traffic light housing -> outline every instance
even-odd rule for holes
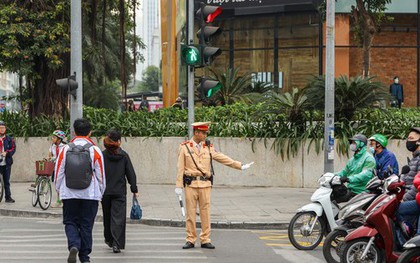
[[[202,77],[199,84],[198,89],[197,89],[202,99],[206,99],[210,98],[218,91],[222,88],[222,86],[220,82],[215,80],[210,79],[203,77]]]
[[[56,83],[59,87],[60,88],[68,92],[68,94],[71,94],[76,100],[77,96],[77,93],[78,83],[76,80],[76,76],[75,74],[66,78],[58,79],[57,78]]]
[[[190,66],[201,66],[202,62],[201,55],[201,46],[197,45],[181,45],[181,55],[182,61],[186,64]]]
[[[196,34],[201,48],[201,62],[202,66],[209,66],[214,59],[222,53],[221,49],[217,47],[212,47],[208,45],[211,39],[221,34],[223,30],[219,27],[211,26],[208,24],[214,21],[214,20],[222,11],[221,7],[205,5],[204,3],[201,3],[200,8],[197,10],[196,15],[200,22],[199,29]]]

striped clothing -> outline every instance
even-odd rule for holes
[[[101,150],[96,146],[89,137],[76,137],[71,141],[76,145],[85,145],[86,143],[90,143],[93,145],[90,149],[90,154],[92,162],[92,181],[89,187],[85,189],[77,190],[79,189],[71,189],[66,186],[65,178],[65,174],[66,154],[69,147],[70,146],[66,145],[60,150],[59,156],[56,162],[55,166],[56,176],[55,174],[56,190],[60,193],[60,197],[62,200],[71,199],[77,199],[96,200],[100,201],[105,190],[106,185],[105,172],[103,158]]]

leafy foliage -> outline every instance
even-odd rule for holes
[[[143,73],[141,82],[139,84],[137,88],[139,92],[158,91],[159,87],[160,84],[161,86],[161,73],[159,68],[153,65],[147,67]]]
[[[313,146],[318,153],[322,148],[324,123],[320,112],[306,112],[303,116],[305,123],[305,127],[302,131],[301,126],[291,125],[286,114],[273,112],[261,115],[267,106],[261,103],[250,105],[236,103],[238,104],[215,107],[201,107],[196,109],[195,116],[196,121],[210,121],[214,123],[211,129],[210,137],[238,137],[249,138],[255,143],[261,142],[272,149],[283,158],[289,158],[296,155],[306,142],[308,151]],[[85,106],[84,115],[93,123],[93,136],[102,137],[111,126],[120,129],[124,136],[159,137],[167,137],[171,136],[186,137],[188,129],[187,125],[188,111],[170,108],[151,112],[141,111],[120,113],[116,111],[105,109],[96,109]],[[413,109],[391,109],[387,110],[373,109],[364,109],[356,112],[352,122],[335,122],[335,136],[338,141],[336,150],[341,154],[347,154],[348,148],[348,138],[357,133],[362,133],[369,136],[375,133],[381,133],[390,138],[399,139],[405,139],[410,127],[420,126],[420,108]],[[21,112],[13,114],[6,112],[0,115],[0,119],[4,120],[8,125],[8,132],[17,137],[48,136],[54,129],[61,129],[69,132],[69,121],[58,118],[52,118],[42,115],[31,120],[28,116]]]
[[[246,103],[250,103],[258,101],[261,97],[261,93],[257,90],[252,88],[252,74],[248,73],[242,76],[238,76],[239,69],[227,68],[222,72],[218,71],[214,69],[209,69],[213,75],[215,80],[219,81],[222,86],[221,90],[215,94],[212,98],[207,101],[207,104],[212,105],[226,105],[233,104],[239,102]]]
[[[389,98],[389,96],[383,83],[374,81],[375,77],[364,78],[360,76],[350,79],[346,76],[341,76],[335,79],[335,118],[338,120],[351,121],[356,111],[357,110],[372,107],[376,103],[380,102]],[[316,76],[305,88],[306,94],[308,98],[309,105],[314,109],[319,110],[323,110],[325,105],[325,76]]]

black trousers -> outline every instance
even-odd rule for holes
[[[5,195],[5,199],[7,200],[11,199],[10,181],[11,167],[11,165],[7,165],[3,166],[0,166],[0,173],[2,174],[4,183]]]
[[[126,217],[126,195],[104,195],[102,199],[103,218],[104,230],[104,236],[106,242],[117,246],[121,249],[125,249]]]

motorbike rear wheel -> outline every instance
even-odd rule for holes
[[[416,248],[409,249],[403,252],[400,256],[397,262],[398,263],[419,263],[420,261],[420,248],[419,250],[417,246]]]
[[[381,250],[374,244],[372,244],[366,256],[363,260],[361,257],[369,241],[369,238],[360,238],[347,242],[346,243],[340,258],[342,263],[381,263],[383,262]]]
[[[316,217],[315,212],[311,212],[306,212],[298,213],[292,218],[288,227],[288,236],[291,243],[294,247],[300,250],[312,250],[316,248],[320,243],[324,235],[326,229],[324,219],[320,217]],[[311,232],[312,225],[314,226]]]
[[[344,239],[347,235],[347,232],[343,230],[335,230],[331,232],[326,236],[326,237],[323,244],[323,254],[325,259],[327,263],[340,263],[340,256],[342,252],[344,245]]]

